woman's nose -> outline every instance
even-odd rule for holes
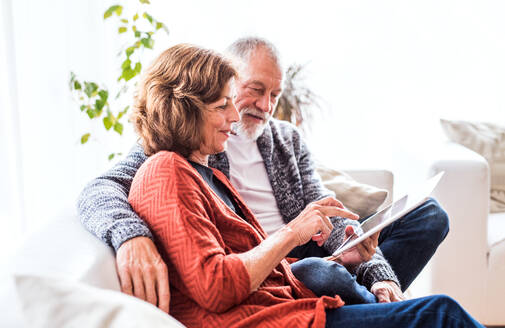
[[[229,117],[229,121],[234,122],[238,122],[240,119],[240,117],[236,106],[234,102],[232,102],[232,106],[230,106]]]

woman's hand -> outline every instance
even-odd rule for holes
[[[329,217],[334,216],[339,216],[354,220],[358,220],[359,216],[344,208],[343,203],[332,197],[329,197],[310,203],[296,218],[287,224],[288,229],[289,228],[295,233],[297,246],[303,245],[312,239],[320,246],[328,239],[333,228]]]

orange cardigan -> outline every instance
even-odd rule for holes
[[[242,261],[235,255],[249,250],[260,244],[267,236],[238,193],[220,171],[213,169],[215,176],[231,190],[232,196],[242,211],[247,220],[242,219],[219,198],[187,160],[173,152],[162,151],[151,157],[142,165],[134,178],[128,200],[133,208],[148,224],[155,237],[158,248],[168,267],[171,289],[171,305],[170,314],[189,327],[325,327],[325,308],[334,308],[344,305],[339,296],[318,298],[293,275],[287,262],[283,260],[271,273],[258,289],[251,293],[249,275]]]

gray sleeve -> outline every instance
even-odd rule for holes
[[[388,280],[393,281],[401,287],[398,279],[392,268],[383,255],[378,246],[371,260],[360,264],[353,273],[357,276],[357,281],[369,290],[370,290],[373,284],[380,281],[384,281]],[[351,225],[356,229],[354,230],[360,232],[359,223],[356,221],[338,217],[332,217],[331,220],[334,226],[334,228],[330,236],[323,246],[331,255],[344,241],[345,233],[345,228],[347,225]]]
[[[123,242],[135,237],[142,236],[148,237],[152,239],[152,234],[145,223],[133,210],[128,201],[128,196],[132,181],[138,169],[147,159],[140,144],[136,144],[125,158],[119,162],[111,169],[102,175],[88,183],[79,196],[77,203],[77,209],[80,220],[87,230],[108,245],[112,247],[117,251]]]
[[[292,139],[295,151],[295,155],[302,182],[303,188],[305,206],[311,202],[321,199],[328,196],[334,196],[336,195],[325,187],[316,171],[314,162],[310,152],[307,146],[296,129],[292,129]],[[383,256],[378,247],[376,253],[370,261],[363,263],[357,267],[355,272],[358,282],[362,284],[370,290],[371,287],[375,282],[388,280],[395,281],[400,286],[399,282],[391,266]],[[346,225],[352,225],[358,228],[359,222],[338,217],[331,218],[334,228],[328,240],[323,246],[330,255],[340,246],[344,239]]]
[[[305,206],[314,201],[330,196],[335,198],[335,194],[324,186],[319,175],[316,173],[315,165],[308,147],[298,134],[294,134],[295,143],[299,143],[298,151],[295,153],[300,174],[303,190]]]

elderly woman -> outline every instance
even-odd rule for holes
[[[133,115],[133,122],[149,158],[138,171],[131,188],[129,200],[135,211],[148,223],[156,238],[160,252],[168,266],[172,295],[171,314],[187,326],[240,327],[270,326],[275,327],[337,327],[395,326],[400,323],[404,326],[424,325],[428,316],[437,316],[439,325],[478,326],[454,301],[446,297],[435,297],[388,304],[369,304],[345,306],[339,296],[318,298],[294,277],[284,257],[295,247],[315,238],[321,245],[333,229],[328,217],[341,214],[342,204],[331,197],[312,203],[295,219],[275,233],[267,236],[240,196],[221,172],[208,167],[208,156],[224,151],[232,124],[240,119],[233,102],[235,71],[227,61],[214,52],[189,45],[177,45],[163,52],[147,71],[139,88]],[[397,321],[395,312],[410,313]],[[385,320],[385,313],[390,313],[391,319]]]

